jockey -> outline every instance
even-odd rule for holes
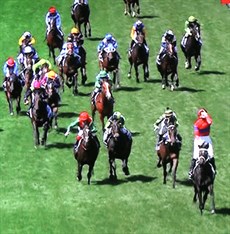
[[[88,0],[74,0],[74,2],[72,6],[71,13],[72,15],[74,13],[74,9],[79,5],[83,5],[81,4],[88,6]]]
[[[32,58],[33,64],[34,64],[39,61],[39,59],[38,55],[36,51],[33,47],[28,45],[29,46],[24,47],[21,51],[21,52],[17,58],[18,59],[18,63],[24,68],[24,56],[28,56]]]
[[[98,93],[101,92],[101,88],[102,80],[106,80],[111,83],[112,83],[112,81],[109,75],[106,71],[102,70],[96,77],[95,86],[95,88],[92,93],[91,97],[91,101],[94,106],[95,104],[95,98]]]
[[[48,13],[46,15],[46,19],[45,19],[47,27],[47,30],[46,35],[47,35],[51,28],[50,21],[54,19],[55,19],[57,28],[60,33],[61,36],[65,36],[64,35],[61,29],[61,18],[59,13],[56,9],[56,8],[52,6],[51,8],[50,6]]]
[[[166,130],[167,125],[169,122],[170,121],[174,123],[177,128],[179,125],[177,118],[176,113],[173,111],[168,107],[167,107],[163,115],[162,115],[158,118],[154,124],[154,131],[157,132],[157,137],[156,150],[159,150],[159,145],[162,140],[165,133],[166,133],[167,129]],[[177,135],[177,140],[179,147],[180,148],[181,148],[182,142],[182,138],[180,134],[178,132]]]
[[[20,52],[22,52],[22,49],[27,46],[29,45],[32,46],[36,43],[34,42],[36,42],[34,37],[32,37],[31,33],[27,31],[26,33],[25,31],[19,39],[18,43],[20,47]]]
[[[89,112],[84,111],[82,112],[81,112],[78,118],[67,127],[67,131],[65,133],[66,138],[69,135],[70,129],[76,126],[77,126],[77,130],[78,134],[76,137],[76,142],[74,146],[75,153],[76,151],[77,153],[78,149],[79,143],[82,137],[84,125],[86,123],[88,124],[91,131],[95,138],[95,140],[98,146],[100,147],[100,143],[96,135],[97,130],[95,126],[92,117],[87,113]]]
[[[113,35],[109,33],[107,34],[106,34],[104,38],[99,44],[97,48],[98,56],[99,61],[103,61],[102,54],[104,49],[110,44],[112,44],[115,50],[117,50],[118,45],[116,39],[112,36]],[[120,57],[117,51],[116,52],[119,59]]]
[[[24,86],[25,83],[24,82],[21,78],[18,73],[18,65],[16,61],[11,57],[9,57],[5,63],[3,67],[4,79],[2,86],[5,92],[6,90],[6,80],[13,74],[18,78],[22,86]]]
[[[161,41],[161,47],[157,57],[156,61],[160,66],[161,62],[161,58],[165,52],[168,44],[171,44],[174,51],[175,56],[177,57],[177,52],[176,37],[173,32],[172,30],[167,30],[163,35]]]
[[[34,73],[35,74],[39,74],[40,71],[41,73],[41,68],[44,67],[46,67],[47,68],[47,72],[52,69],[52,64],[48,61],[50,60],[43,59],[43,58],[41,59],[36,63],[33,65],[32,69]]]
[[[197,19],[198,18],[193,17],[195,16],[190,16],[185,22],[185,33],[186,31],[184,38],[185,36],[185,40],[190,34],[191,36],[191,29],[195,27],[199,28],[198,29],[198,32],[200,36],[200,25]],[[198,40],[200,44],[201,45],[202,45],[202,41],[200,37],[198,39]],[[184,45],[186,41],[184,41],[183,43]]]
[[[75,27],[74,26],[71,30],[71,32],[68,36],[68,37],[67,41],[70,42],[72,42],[76,44],[76,46],[80,47],[81,46],[83,45],[84,41],[84,39],[82,33]]]
[[[194,168],[199,155],[199,146],[200,146],[205,142],[209,144],[208,150],[209,160],[213,167],[214,171],[216,171],[215,161],[214,157],[212,141],[210,137],[210,128],[212,124],[212,119],[211,117],[204,108],[203,108],[198,111],[196,122],[195,120],[194,125],[194,144],[193,159],[192,157],[189,173],[189,179],[191,179],[193,175],[193,170]]]
[[[32,93],[37,90],[39,90],[42,94],[42,99],[45,100],[49,97],[48,96],[41,81],[37,79],[34,79],[31,84],[30,90],[29,88],[25,94],[24,103],[26,105],[28,105],[29,102],[28,99],[29,96],[32,97]],[[49,106],[47,102],[46,103],[47,117],[48,117],[50,121],[53,115],[51,107]],[[32,117],[31,113],[31,109],[32,109],[33,104],[32,102],[27,112],[26,113],[30,118]]]
[[[67,55],[67,54],[72,53],[73,53],[74,57],[76,57],[78,60],[79,65],[81,62],[81,57],[79,55],[79,50],[75,43],[69,42],[69,41],[64,43],[61,51],[59,55],[56,59],[57,63],[60,66],[64,64],[62,64]]]
[[[107,144],[110,134],[111,128],[111,124],[113,120],[114,122],[114,120],[118,122],[119,123],[121,127],[121,131],[126,135],[128,139],[131,139],[131,133],[125,126],[125,120],[124,116],[119,112],[118,111],[114,112],[112,116],[108,119],[106,125],[105,124],[105,129],[103,137],[103,141],[106,146],[107,146]]]
[[[149,51],[149,47],[148,49],[147,43],[145,37],[146,39],[146,32],[145,25],[139,20],[133,24],[131,31],[130,36],[132,40],[130,45],[130,49],[129,52],[131,51],[133,46],[137,41],[136,39],[138,34],[142,33],[144,36],[144,43],[147,54]]]

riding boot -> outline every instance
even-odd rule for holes
[[[181,150],[182,142],[182,138],[180,134],[178,132],[177,136],[178,142],[179,150]]]
[[[162,137],[164,137],[160,134],[158,134],[158,136],[156,146],[156,150],[159,150],[160,143],[159,145],[160,141],[162,141]]]
[[[196,163],[196,159],[192,158],[190,167],[188,175],[189,175],[189,179],[192,179],[193,175],[193,171]]]
[[[91,98],[91,102],[95,107],[95,97],[97,93],[96,91],[95,93],[95,89],[92,93]]]
[[[100,144],[99,140],[97,136],[95,136],[95,141],[98,149],[99,147],[100,149]]]
[[[214,170],[215,175],[216,173],[216,171],[215,158],[213,157],[209,159],[209,161],[212,166]]]

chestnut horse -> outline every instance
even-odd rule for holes
[[[18,115],[21,109],[20,104],[21,98],[22,86],[20,80],[19,82],[19,77],[18,77],[14,74],[10,74],[10,76],[6,78],[6,91],[5,91],[7,102],[8,102],[10,115],[13,115],[13,100],[16,100],[16,111]]]
[[[100,92],[96,95],[95,100],[95,105],[91,103],[92,117],[95,118],[95,112],[98,111],[102,125],[102,131],[104,131],[104,126],[105,126],[104,122],[104,118],[107,117],[107,120],[113,113],[113,111],[114,101],[112,96],[111,85],[107,80],[103,80],[102,83],[101,87],[102,87]]]
[[[47,45],[49,49],[49,57],[51,57],[51,53],[53,58],[54,64],[56,64],[55,57],[55,48],[57,48],[61,51],[64,41],[64,40],[63,36],[62,36],[57,28],[56,24],[56,20],[54,19],[52,19],[50,23],[51,23],[51,28],[46,37]]]
[[[107,72],[112,72],[113,74],[113,83],[115,86],[115,88],[118,88],[120,86],[119,71],[119,56],[116,50],[112,44],[113,43],[109,43],[106,48],[105,47],[102,53],[102,57],[103,61],[99,61],[100,68],[106,71]]]
[[[117,179],[116,170],[116,166],[115,159],[119,159],[122,160],[122,169],[125,175],[129,175],[130,174],[128,166],[128,159],[131,152],[132,142],[131,132],[127,135],[128,134],[123,131],[129,131],[125,129],[121,127],[121,126],[118,122],[114,120],[111,124],[111,132],[109,137],[108,138],[107,146],[108,152],[110,171],[110,179],[115,180]]]
[[[73,12],[71,12],[71,16],[73,21],[74,21],[75,26],[81,31],[81,24],[84,23],[84,36],[87,37],[87,36],[91,37],[91,27],[89,19],[90,13],[90,11],[89,6],[84,4],[80,1],[78,5],[74,7]]]
[[[135,17],[140,14],[140,11],[139,0],[124,0],[125,5],[125,9],[124,14],[126,15],[128,14],[130,16]]]
[[[193,202],[197,202],[197,196],[199,200],[199,208],[202,215],[204,207],[208,196],[208,194],[210,194],[211,200],[211,213],[214,214],[215,212],[214,191],[214,183],[215,175],[212,169],[212,167],[208,161],[209,160],[208,155],[208,153],[207,149],[200,148],[199,151],[199,156],[194,169],[193,183],[194,185],[194,193]]]
[[[167,170],[167,164],[170,163],[170,168],[169,172],[173,171],[172,172],[173,186],[173,188],[175,188],[176,176],[177,169],[179,162],[179,156],[180,148],[176,140],[176,135],[177,135],[176,131],[176,127],[174,124],[170,123],[169,123],[167,127],[167,131],[164,135],[163,137],[163,141],[160,143],[159,150],[157,150],[157,154],[159,158],[159,163],[160,161],[162,162],[163,170],[163,183],[166,184]]]
[[[134,65],[136,77],[136,82],[138,83],[140,82],[139,77],[138,67],[139,65],[143,65],[144,79],[145,83],[148,80],[149,76],[148,62],[149,54],[146,50],[144,43],[144,35],[140,33],[137,37],[137,39],[136,37],[137,43],[134,44],[133,48],[131,48],[131,53],[129,57],[130,69],[128,75],[129,78],[131,78],[131,74],[132,66]]]
[[[201,46],[202,46],[199,40],[200,40],[200,36],[199,32],[198,27],[194,27],[190,32],[192,34],[187,37],[187,38],[184,36],[181,41],[181,48],[184,54],[186,60],[185,64],[185,68],[187,69],[191,69],[192,65],[191,64],[191,58],[194,56],[196,62],[195,69],[197,72],[200,68],[201,64]]]
[[[161,57],[160,60],[160,65],[157,60],[157,63],[156,61],[157,68],[162,78],[162,89],[164,89],[169,86],[168,77],[171,73],[171,77],[170,88],[172,92],[176,86],[177,88],[179,85],[179,81],[177,69],[178,64],[178,60],[176,56],[175,55],[172,44],[170,43],[168,43],[165,52]]]
[[[95,162],[99,153],[99,149],[98,140],[94,139],[97,137],[93,135],[88,125],[86,123],[83,129],[82,136],[82,138],[80,140],[77,152],[74,148],[74,156],[77,161],[78,166],[77,169],[77,177],[80,182],[82,179],[82,169],[84,165],[88,165],[88,171],[87,176],[88,180],[88,184],[90,184],[90,181],[92,174]]]

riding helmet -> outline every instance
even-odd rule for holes
[[[11,56],[9,59],[8,57],[7,64],[8,66],[13,67],[15,64],[15,62],[13,58]]]
[[[113,113],[113,117],[115,120],[119,120],[121,117],[121,113],[117,111]]]
[[[193,16],[191,16],[188,18],[188,22],[192,23],[198,20]]]
[[[24,38],[31,38],[32,37],[31,33],[27,31],[28,32],[24,32],[23,35]]]
[[[108,41],[112,39],[112,36],[109,32],[108,34],[106,34],[105,38],[107,39],[105,40],[109,40]]]
[[[75,34],[79,33],[79,30],[75,27],[74,26],[71,30],[71,34]]]
[[[25,53],[31,53],[32,51],[32,50],[31,46],[26,46],[23,51]]]
[[[55,14],[56,12],[56,8],[52,6],[52,7],[49,8],[49,12],[52,14]]]
[[[100,78],[104,78],[108,76],[107,72],[103,70],[102,71],[101,70],[99,74]]]
[[[55,79],[57,74],[52,70],[47,73],[47,77],[51,79]]]
[[[85,121],[89,119],[90,117],[88,113],[89,112],[84,111],[80,113],[79,118],[81,121]]]
[[[167,109],[164,114],[165,114],[166,119],[167,117],[171,117],[173,113],[174,112],[170,109]]]

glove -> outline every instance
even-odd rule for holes
[[[208,115],[206,111],[203,111],[201,114],[201,118],[207,118]]]
[[[156,125],[154,125],[154,131],[157,131],[159,127]]]
[[[67,131],[64,135],[67,137],[69,135],[69,131]]]
[[[24,104],[26,105],[30,104],[29,103],[28,99],[24,99]]]

